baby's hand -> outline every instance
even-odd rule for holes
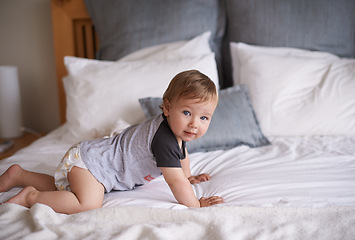
[[[200,201],[200,207],[208,207],[213,205],[220,204],[224,202],[222,198],[217,196],[211,196],[213,197],[206,198],[204,197],[200,198],[199,203]]]
[[[195,176],[190,176],[188,179],[192,185],[193,184],[198,183],[210,180],[210,178],[211,178],[209,174],[205,173]]]

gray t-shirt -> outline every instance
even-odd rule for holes
[[[121,133],[113,137],[108,138],[84,141],[80,142],[80,150],[83,161],[89,170],[98,181],[104,185],[106,192],[113,190],[130,190],[146,183],[161,175],[160,167],[181,167],[180,160],[185,158],[185,142],[183,142],[182,151],[179,146],[176,138],[170,128],[164,115],[158,115],[140,124],[131,126],[126,129]]]

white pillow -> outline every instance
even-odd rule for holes
[[[262,130],[266,136],[300,136],[323,135],[355,135],[355,59],[341,59],[328,53],[324,53],[307,51],[297,55],[292,54],[280,55],[267,53],[260,51],[255,51],[255,47],[251,48],[244,44],[237,45],[241,83],[246,84],[250,91],[251,100]]]
[[[240,43],[230,42],[230,49],[232,61],[233,73],[233,77],[234,85],[241,84],[240,75],[240,69],[238,49],[240,48],[245,51],[252,52],[256,54],[266,54],[278,56],[291,57],[296,57],[312,59],[338,59],[338,57],[330,53],[324,52],[311,51],[302,49],[295,48],[281,47],[273,47],[257,46],[249,45],[244,43]]]
[[[218,78],[215,57],[213,53],[205,55],[196,57],[175,60],[159,61],[144,60],[142,61],[119,61],[115,62],[94,60],[85,59],[73,57],[65,57],[64,61],[68,72],[68,77],[63,80],[67,98],[67,121],[77,135],[83,138],[93,138],[106,135],[113,127],[119,118],[131,124],[139,123],[145,119],[144,114],[140,107],[138,99],[148,97],[162,97],[163,94],[172,78],[179,72],[191,69],[195,69],[200,71],[210,77],[218,87]]]
[[[155,61],[170,60],[182,59],[192,57],[200,56],[212,53],[212,51],[209,45],[209,40],[212,33],[208,31],[190,40],[185,41],[181,41],[170,43],[158,45],[141,49],[130,54],[120,59],[120,61],[134,61],[151,60]]]

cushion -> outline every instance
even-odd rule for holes
[[[189,153],[205,151],[209,151],[225,149],[229,149],[243,144],[252,147],[259,147],[269,144],[268,139],[263,134],[258,126],[258,122],[249,101],[247,88],[244,86],[237,86],[225,89],[224,89],[219,92],[219,102],[211,121],[209,128],[205,135],[200,138],[187,143],[187,148]],[[159,107],[162,102],[162,98],[151,98],[151,97],[138,100],[147,118],[163,113],[162,112]]]
[[[210,46],[216,55],[218,65],[220,65],[220,46],[224,34],[225,24],[225,13],[222,9],[221,4],[219,0],[163,0],[137,0],[133,1],[121,0],[85,0],[85,5],[97,31],[100,43],[100,47],[97,58],[103,60],[116,60],[142,48],[178,41],[189,40],[195,36],[207,31],[211,32]]]
[[[71,57],[65,57],[65,64],[68,71],[68,77],[64,79],[64,85],[67,98],[67,121],[81,137],[92,138],[96,136],[101,136],[107,133],[117,119],[121,119],[131,124],[140,123],[144,118],[144,114],[139,106],[138,99],[141,98],[151,96],[157,97],[162,96],[171,79],[179,72],[191,69],[196,69],[202,72],[208,76],[218,85],[218,78],[214,54],[212,53],[203,56],[178,60],[162,61],[117,61],[117,62],[93,60]]]
[[[244,43],[240,42],[236,43],[237,42],[231,42],[230,45],[232,62],[233,80],[235,85],[241,84],[240,77],[240,71],[239,58],[238,49],[241,48],[245,51],[263,54],[287,57],[296,57],[312,59],[338,59],[338,57],[332,54],[327,52],[311,51],[297,48],[281,47],[273,47],[259,46],[251,45]]]
[[[209,45],[209,41],[212,33],[208,31],[203,33],[188,40],[181,41],[163,44],[156,45],[140,49],[121,58],[120,61],[137,61],[148,60],[157,61],[174,60],[187,58],[199,56],[212,53],[212,51]]]
[[[247,85],[250,91],[251,100],[262,130],[266,136],[303,136],[326,135],[355,135],[355,59],[345,59],[326,53],[301,50],[286,54],[273,54],[280,49],[269,49],[264,53],[265,48],[243,44],[236,44],[238,62],[236,67],[239,71],[240,82]]]

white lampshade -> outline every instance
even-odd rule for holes
[[[22,120],[21,101],[19,84],[18,73],[17,67],[13,66],[0,66],[0,138],[5,139],[10,139],[18,137],[22,135]]]

